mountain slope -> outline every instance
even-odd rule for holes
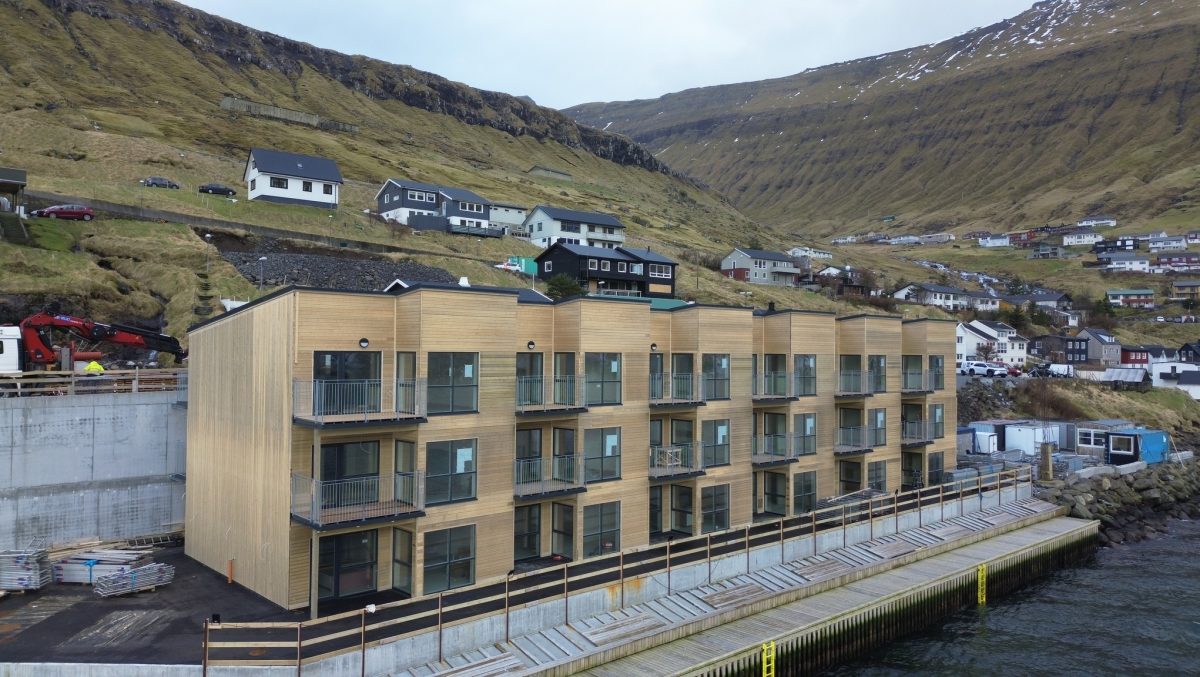
[[[584,123],[627,134],[650,147],[660,159],[722,191],[750,215],[813,234],[828,235],[852,227],[878,226],[882,214],[899,214],[905,230],[952,226],[994,228],[1077,218],[1087,211],[1109,211],[1126,218],[1145,219],[1192,200],[1200,162],[1200,4],[1179,1],[1049,0],[1014,18],[940,43],[811,70],[781,79],[689,90],[654,100],[580,105],[564,111]]]

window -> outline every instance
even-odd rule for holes
[[[376,590],[377,548],[377,531],[368,530],[320,538],[319,550],[318,593],[319,599],[347,597]]]
[[[763,512],[776,515],[786,515],[787,491],[787,474],[778,472],[763,472],[763,479],[764,495]]]
[[[793,477],[793,514],[803,514],[815,510],[816,504],[816,471],[796,473]]]
[[[869,418],[870,426],[868,442],[868,446],[874,447],[886,445],[886,414],[887,412],[885,408],[878,408],[869,410]]]
[[[729,484],[701,488],[702,533],[705,533],[727,529],[729,525]]]
[[[518,481],[525,481],[525,477],[532,475],[529,481],[541,479],[540,464],[542,453],[542,428],[532,428],[530,429],[516,429],[515,455],[518,462]]]
[[[1077,429],[1077,446],[1104,446],[1104,433],[1097,430],[1093,430]]]
[[[705,400],[727,399],[730,397],[730,354],[703,354],[702,359],[702,366],[705,383]]]
[[[621,353],[585,353],[585,363],[587,398],[587,405],[621,404]]]
[[[636,275],[643,275],[643,263],[629,263],[629,273]]]
[[[475,438],[451,441],[429,442],[426,448],[426,504],[431,505],[476,498],[476,485]]]
[[[461,211],[467,212],[482,213],[483,211],[483,205],[477,203],[459,202],[459,207]]]
[[[425,533],[424,564],[424,594],[430,594],[474,584],[475,552],[475,524],[458,527]]]
[[[817,413],[801,413],[794,416],[794,430],[796,437],[796,456],[816,454]]]
[[[250,184],[250,190],[252,191],[256,189],[256,177],[255,179],[251,179]]]
[[[393,565],[392,588],[411,596],[412,592],[412,574],[413,536],[411,532],[401,529],[393,529]]]
[[[302,181],[302,192],[312,192],[312,181]]]
[[[692,535],[694,530],[693,521],[693,494],[691,486],[679,485],[671,485],[671,531]]]
[[[816,394],[816,356],[811,354],[805,354],[803,355],[796,355],[794,359],[794,370],[796,382],[796,395],[801,396],[810,396]]]
[[[540,556],[540,520],[541,504],[535,504],[526,506],[517,506],[514,510],[514,561],[518,561],[536,558]]]
[[[649,502],[649,530],[652,535],[662,533],[662,485],[655,485],[650,487]]]
[[[941,483],[944,464],[943,456],[943,452],[937,452],[928,454],[928,470],[929,484],[934,485]]]
[[[729,464],[729,420],[725,419],[702,421],[703,467],[708,467]]]
[[[392,197],[390,193],[386,193],[384,196],[384,203],[386,204],[390,203]]]
[[[927,358],[932,377],[934,390],[943,390],[945,387],[945,359],[943,355],[931,355]]]
[[[605,261],[601,261],[601,270],[604,271],[610,271],[610,265],[611,265],[610,261],[604,260]]]
[[[933,437],[937,439],[944,438],[945,434],[944,404],[934,404],[929,406],[929,416],[932,423],[932,429]]]
[[[617,262],[617,272],[623,273],[627,272],[627,264],[624,262]]]
[[[423,202],[436,202],[436,194],[422,191],[416,191],[410,190],[408,193],[408,199],[412,201]]]
[[[621,432],[620,427],[585,429],[584,449],[585,461],[585,482],[591,482],[612,479],[619,479],[621,472]]]
[[[877,461],[868,463],[868,488],[877,491],[886,491],[886,461]]]
[[[279,177],[270,177],[270,187],[280,189],[288,189],[288,179]]]
[[[313,362],[313,413],[317,415],[327,415],[378,412],[381,406],[381,353],[358,351],[315,351]]]
[[[428,356],[428,367],[427,382],[428,386],[427,409],[430,414],[443,413],[476,412],[478,405],[478,353],[468,353],[430,352]]]
[[[516,374],[517,402],[518,406],[539,405],[543,403],[545,393],[543,371],[543,354],[539,352],[516,353]]]
[[[573,533],[574,507],[568,504],[554,503],[552,507],[552,554],[561,556],[568,559],[574,557],[573,548]]]
[[[770,396],[777,396],[786,397],[788,394],[786,354],[765,354],[764,359],[764,394]]]
[[[567,224],[565,223],[561,225],[560,230],[561,232],[574,233],[581,233],[581,227],[577,224]]]
[[[841,489],[840,493],[852,493],[861,489],[862,472],[861,462],[857,461],[839,461],[839,480],[841,485]]]
[[[595,259],[589,259],[588,262],[588,266],[587,266],[589,270],[598,270],[598,261]]]
[[[545,261],[543,264],[543,270],[547,273],[552,272],[553,268],[553,261]]]
[[[620,501],[606,503],[584,507],[583,544],[583,557],[589,557],[598,556],[618,551],[620,547]]]
[[[672,266],[665,264],[656,264],[652,263],[648,265],[648,273],[649,277],[657,278],[670,279],[672,276]]]
[[[882,355],[870,355],[868,358],[868,368],[870,392],[875,393],[886,392],[886,356]]]

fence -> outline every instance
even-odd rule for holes
[[[187,371],[180,369],[137,369],[133,370],[108,370],[98,377],[70,372],[35,372],[37,376],[0,377],[0,397],[52,396],[92,394],[186,391],[187,383]]]
[[[658,574],[666,574],[666,595],[672,594],[672,569],[707,561],[710,583],[715,559],[744,555],[749,571],[752,549],[777,546],[782,558],[787,541],[841,530],[843,547],[848,527],[870,523],[870,537],[874,539],[877,521],[892,517],[898,530],[902,516],[937,506],[943,519],[948,505],[957,504],[953,514],[963,514],[966,502],[978,500],[981,509],[987,493],[995,490],[998,503],[1002,489],[1014,489],[1033,480],[1029,467],[1023,467],[949,484],[923,488],[820,509],[810,513],[694,537],[682,538],[632,551],[602,556],[531,572],[475,588],[383,604],[303,622],[270,622],[204,623],[203,666],[215,666],[301,666],[348,653],[366,654],[366,649],[426,632],[437,632],[438,660],[444,660],[443,633],[448,627],[503,614],[505,641],[509,639],[511,611],[536,603],[562,602],[562,622],[570,622],[571,596],[603,588],[619,587],[619,606],[625,606],[627,582]],[[814,552],[821,552],[814,537]],[[540,615],[549,619],[550,610]]]

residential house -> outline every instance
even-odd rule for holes
[[[489,218],[493,226],[504,228],[508,233],[528,240],[529,234],[522,228],[529,210],[524,206],[510,203],[492,202],[489,213]]]
[[[1186,235],[1186,240],[1188,245],[1200,244],[1200,230],[1190,230]]]
[[[580,297],[552,302],[521,290],[417,284],[388,293],[286,288],[190,328],[186,555],[281,607],[313,615],[407,598],[421,605],[395,616],[401,620],[436,608],[441,593],[502,588],[515,571],[525,590],[546,583],[525,573],[549,565],[642,551],[651,543],[712,533],[736,541],[746,528],[810,524],[818,499],[866,490],[888,495],[916,484],[937,485],[944,464],[955,464],[956,379],[945,371],[952,343],[951,323],[882,316],[686,305],[664,310],[643,299]]]
[[[1087,227],[1091,228],[1102,227],[1116,227],[1117,221],[1114,217],[1107,215],[1096,215],[1086,217],[1078,221],[1077,225],[1081,227]]]
[[[1104,254],[1097,255],[1098,259],[1107,261],[1105,268],[1111,271],[1122,272],[1150,273],[1149,259],[1146,257],[1141,257],[1131,253],[1123,252],[1113,252]]]
[[[1175,387],[1185,392],[1195,400],[1200,400],[1200,371],[1187,371],[1180,374],[1174,386]]]
[[[1111,333],[1106,330],[1098,328],[1085,328],[1076,334],[1076,338],[1083,338],[1087,340],[1088,361],[1108,366],[1115,366],[1121,363],[1121,344]]]
[[[1066,311],[1055,308],[1051,308],[1044,311],[1049,315],[1053,326],[1062,327],[1069,327],[1071,328],[1078,327],[1082,319],[1082,313],[1078,311]]]
[[[1148,370],[1151,376],[1153,387],[1175,387],[1183,373],[1200,372],[1200,364],[1177,360],[1166,360],[1149,365]]]
[[[1134,236],[1137,240],[1145,242],[1156,239],[1169,237],[1165,230],[1160,230],[1141,234],[1138,234]]]
[[[1063,247],[1054,245],[1044,244],[1038,244],[1028,256],[1031,259],[1060,259],[1064,257],[1065,253]]]
[[[505,233],[504,226],[494,225],[491,220],[492,202],[467,189],[442,186],[417,182],[406,179],[389,178],[377,192],[375,198],[379,215],[386,220],[398,223],[416,230],[430,230],[463,234],[499,237]]]
[[[1048,334],[1035,337],[1031,343],[1033,347],[1030,353],[1053,363],[1066,364],[1081,364],[1088,361],[1088,339],[1064,334]]]
[[[993,235],[987,231],[972,231],[967,233],[963,237],[963,239],[970,240],[978,240],[984,238],[990,237]]]
[[[1062,244],[1064,247],[1069,246],[1089,246],[1104,241],[1104,237],[1094,231],[1087,230],[1079,232],[1066,234],[1062,235]]]
[[[1155,307],[1155,299],[1154,290],[1142,288],[1140,289],[1111,289],[1106,291],[1106,298],[1109,304],[1115,307],[1127,307],[1150,308]]]
[[[1179,235],[1179,236],[1156,237],[1147,240],[1147,247],[1149,252],[1153,253],[1165,251],[1185,251],[1187,248],[1186,236]]]
[[[849,268],[844,269],[836,266],[826,266],[815,273],[816,276],[825,277],[839,277],[849,270]]]
[[[820,250],[809,246],[796,246],[788,250],[787,254],[794,258],[806,257],[812,260],[816,260],[833,259],[833,253],[824,250]]]
[[[1028,356],[1028,339],[1020,335],[1012,326],[1002,322],[975,320],[968,324],[980,330],[988,332],[994,337],[993,341],[995,353],[993,360],[1009,364],[1021,366],[1026,363]]]
[[[783,253],[749,248],[736,248],[721,261],[721,273],[727,277],[754,284],[781,286],[798,286],[803,283],[810,270],[802,267],[795,259]]]
[[[831,241],[832,244],[852,244],[858,242],[858,236],[851,235],[834,238]]]
[[[1200,363],[1200,342],[1189,342],[1183,344],[1178,351],[1178,356],[1181,361],[1192,363]]]
[[[921,235],[919,237],[920,244],[936,244],[948,242],[955,240],[955,235],[952,233],[940,232],[942,233],[933,233]]]
[[[892,294],[894,298],[924,305],[937,307],[948,311],[955,312],[970,307],[969,292],[957,288],[941,285],[926,283],[914,283],[905,286]]]
[[[247,185],[247,199],[337,209],[340,190],[343,179],[337,164],[331,159],[260,148],[250,148],[244,172],[244,179]]]
[[[544,205],[537,205],[530,212],[522,225],[522,230],[528,233],[531,242],[545,248],[559,242],[614,249],[625,242],[625,226],[614,215],[580,211]]]
[[[27,171],[22,169],[0,167],[0,212],[20,212],[27,183]]]
[[[1011,245],[1015,247],[1025,248],[1033,246],[1040,235],[1039,231],[1033,230],[1025,230],[1023,231],[1017,231],[1008,233],[1008,238]]]
[[[1195,301],[1200,300],[1200,280],[1188,279],[1172,280],[1170,291],[1172,299],[1188,300]]]
[[[978,238],[978,245],[985,248],[1006,247],[1010,246],[1010,239],[1009,235],[1003,234],[998,235],[990,235]]]
[[[1138,344],[1134,345],[1121,345],[1121,366],[1152,366],[1165,363],[1180,362],[1178,350],[1173,348],[1169,348],[1159,344]]]
[[[902,235],[893,237],[887,240],[887,243],[891,245],[911,245],[922,244],[921,240],[918,236],[910,235]]]
[[[560,274],[565,274],[578,282],[587,293],[618,296],[642,296],[658,298],[674,298],[677,263],[666,257],[646,249],[619,246],[612,249],[565,243],[560,241],[540,253],[536,259],[538,278],[546,280]]]
[[[1003,300],[1015,306],[1027,308],[1030,303],[1045,309],[1069,310],[1072,306],[1073,301],[1070,295],[1062,292],[1051,291],[1025,294],[1003,296]]]
[[[989,350],[994,352],[996,336],[989,331],[983,330],[970,324],[960,322],[956,328],[956,362],[970,361],[978,359],[981,346],[989,346]]]
[[[1098,254],[1109,252],[1119,252],[1117,251],[1130,252],[1140,250],[1141,244],[1137,239],[1132,236],[1120,236],[1112,239],[1103,240],[1093,244],[1092,251]]]
[[[1159,267],[1164,269],[1168,272],[1192,270],[1200,267],[1200,253],[1190,252],[1176,252],[1167,254],[1160,254],[1154,259],[1153,266]]]
[[[995,312],[1000,310],[1001,299],[984,292],[974,291],[966,291],[965,296],[967,301],[968,307],[974,310],[982,312]]]

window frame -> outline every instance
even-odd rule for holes
[[[817,392],[817,356],[813,354],[796,354],[793,359],[794,377],[796,381],[796,396],[815,396]],[[802,384],[809,385],[809,388],[801,388]]]
[[[704,353],[702,357],[702,369],[704,381],[704,390],[705,400],[727,400],[731,398],[730,390],[731,356],[727,353]]]
[[[621,426],[590,428],[584,430],[584,483],[593,483],[621,479],[621,455],[622,435]],[[614,434],[616,438],[615,453],[611,453],[609,444]],[[597,472],[593,474],[593,465],[598,465]]]
[[[701,533],[712,533],[729,529],[729,506],[730,484],[720,484],[701,488]]]
[[[793,485],[793,514],[797,515],[811,513],[816,509],[817,497],[817,484],[816,471],[795,472],[792,477]]]
[[[303,180],[301,188],[302,192],[306,192],[311,193],[312,191],[312,181]]]
[[[476,500],[478,493],[478,438],[465,438],[463,439],[430,441],[426,443],[425,505],[430,506]],[[432,454],[445,452],[447,473],[433,473],[434,466]],[[459,452],[463,451],[463,443],[470,443],[470,456],[467,462],[471,469],[456,472],[455,468],[462,465]],[[442,477],[446,477],[446,499],[434,498],[435,490],[434,486]],[[469,492],[455,485],[458,478],[467,478],[469,485]]]
[[[274,189],[280,189],[285,190],[289,189],[289,180],[284,177],[269,176],[269,186]]]
[[[585,402],[587,406],[622,405],[623,359],[623,353],[595,352],[586,352],[584,356]],[[590,367],[594,359],[599,362],[599,379],[593,379]],[[616,377],[612,379],[611,364],[615,358],[617,372]],[[599,390],[599,397],[593,400],[593,385],[597,385]],[[615,383],[615,395],[610,392]]]
[[[445,529],[423,532],[423,593],[426,595],[474,585],[475,581],[475,566],[477,553],[476,524],[470,524]],[[431,536],[446,533],[446,557],[444,561],[430,561],[430,554],[433,549],[429,542]],[[455,585],[451,584],[450,568],[469,561],[469,580]],[[469,531],[469,546],[470,554],[466,557],[455,557],[455,538],[461,539],[465,538],[464,531]],[[430,588],[430,570],[445,568],[446,587]]]
[[[701,420],[702,467],[706,468],[726,465],[730,465],[730,421],[727,417],[723,419]],[[719,441],[720,430],[723,425],[724,431],[724,442]]]
[[[426,410],[429,415],[448,414],[479,413],[479,352],[453,352],[435,351],[427,353],[426,393]],[[442,375],[437,375],[438,382],[435,382],[433,363],[435,356],[449,356],[449,374],[445,375],[446,383],[440,383]],[[443,409],[434,394],[443,390],[448,391],[448,409]],[[470,376],[455,376],[456,368],[470,366]],[[463,400],[469,399],[469,409],[465,404],[460,406],[460,391],[464,391]],[[459,378],[470,379],[470,383],[455,383]],[[466,356],[470,357],[469,361],[459,362]]]
[[[867,461],[867,488],[876,491],[887,492],[887,459],[876,461]]]
[[[621,503],[619,500],[583,506],[582,551],[582,557],[586,558],[602,556],[620,551],[621,523]],[[589,521],[595,522],[589,526]]]

